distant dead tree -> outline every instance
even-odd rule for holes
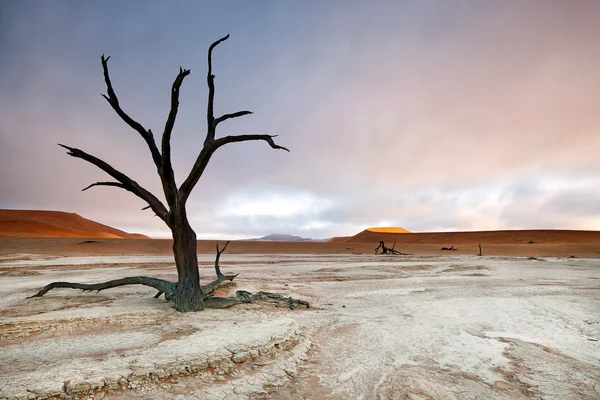
[[[392,248],[386,247],[384,241],[380,241],[378,246],[375,250],[375,254],[376,256],[381,248],[381,254],[403,255],[409,255],[396,250],[395,251],[396,240],[394,240],[394,243]]]
[[[32,297],[39,297],[56,288],[69,288],[100,291],[106,289],[126,285],[145,285],[159,290],[157,296],[164,293],[165,299],[173,301],[176,309],[182,312],[198,311],[207,308],[225,308],[237,304],[261,300],[284,302],[291,308],[301,305],[309,306],[306,302],[270,293],[261,292],[254,294],[239,290],[234,297],[220,298],[211,296],[215,289],[225,281],[231,281],[238,275],[225,275],[220,271],[219,259],[227,244],[220,250],[217,243],[215,265],[216,280],[204,285],[200,284],[197,254],[197,242],[196,235],[189,223],[186,211],[186,203],[192,191],[205,170],[213,154],[223,146],[234,143],[250,141],[264,141],[273,149],[289,151],[288,149],[276,144],[273,139],[277,135],[259,134],[247,134],[216,137],[217,126],[227,120],[251,114],[251,111],[239,111],[215,117],[213,109],[215,89],[212,67],[212,53],[215,47],[230,37],[228,35],[211,44],[208,50],[208,66],[207,81],[208,87],[207,130],[203,146],[199,153],[191,170],[179,188],[176,183],[171,158],[171,136],[178,111],[180,88],[185,77],[190,74],[190,70],[181,68],[172,85],[170,108],[159,146],[155,141],[153,133],[131,117],[124,111],[114,90],[109,76],[108,63],[109,57],[102,56],[101,60],[107,91],[107,95],[102,95],[120,118],[141,136],[148,147],[161,182],[166,204],[135,181],[104,161],[79,149],[60,144],[70,156],[89,162],[107,173],[115,181],[96,182],[83,189],[84,191],[95,186],[110,186],[130,191],[149,205],[143,209],[150,208],[171,230],[173,238],[173,252],[178,275],[178,282],[172,282],[157,278],[141,276],[129,277],[96,284],[85,284],[65,282],[52,282]]]
[[[453,246],[449,247],[442,247],[441,250],[444,251],[457,251],[458,249]]]
[[[482,245],[483,244],[479,243],[478,242],[479,252],[478,256],[482,256]]]

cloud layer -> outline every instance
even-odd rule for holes
[[[170,232],[131,194],[111,188],[79,189],[106,177],[100,170],[65,155],[58,142],[85,149],[124,171],[154,193],[162,193],[145,143],[118,118],[98,94],[105,92],[99,55],[111,55],[111,77],[124,109],[154,132],[160,132],[168,114],[170,86],[180,65],[193,71],[182,87],[180,112],[172,139],[177,180],[182,183],[201,147],[205,132],[206,82],[206,49],[211,42],[227,32],[232,37],[215,51],[216,113],[250,109],[256,114],[223,125],[219,134],[271,133],[292,152],[274,151],[262,143],[234,144],[218,151],[190,199],[189,214],[199,237],[255,237],[277,232],[318,238],[352,234],[372,225],[399,225],[412,231],[541,228],[600,229],[600,164],[597,154],[600,144],[600,46],[600,2],[502,1],[438,1],[390,2],[257,2],[229,1],[210,6],[196,2],[31,2],[4,1],[0,16],[0,208],[63,209],[123,229],[164,237]]]

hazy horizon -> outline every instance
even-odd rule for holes
[[[172,137],[173,159],[177,183],[183,182],[203,143],[206,123],[206,54],[209,44],[228,33],[232,36],[215,50],[213,64],[216,86],[215,113],[253,110],[253,115],[221,124],[217,135],[252,133],[278,134],[277,142],[292,152],[275,151],[263,143],[234,144],[218,150],[188,201],[188,217],[199,238],[250,238],[282,233],[318,239],[355,234],[370,226],[399,226],[414,232],[523,229],[567,229],[600,230],[600,75],[600,2],[435,0],[405,1],[181,1],[81,2],[77,1],[5,0],[0,3],[0,208],[63,210],[123,230],[158,237],[169,237],[168,228],[135,196],[120,189],[101,187],[82,192],[82,188],[109,177],[92,165],[67,155],[57,142],[79,148],[107,161],[162,199],[162,189],[144,140],[121,121],[100,94],[106,92],[99,55],[110,55],[111,78],[124,110],[160,137],[169,109],[169,89],[180,67],[192,69],[182,86],[178,119]]]

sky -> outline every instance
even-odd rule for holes
[[[188,202],[188,218],[200,239],[247,238],[283,233],[315,238],[351,235],[371,226],[400,226],[412,231],[516,229],[600,229],[600,0],[362,0],[89,1],[0,0],[0,208],[62,210],[131,232],[169,238],[169,229],[133,194],[114,187],[81,188],[111,178],[91,164],[68,156],[58,143],[80,148],[110,163],[162,199],[161,185],[144,140],[121,120],[100,95],[106,92],[99,56],[110,55],[111,80],[124,110],[160,138],[169,111],[171,86],[180,66],[191,70],[181,89],[179,114],[171,140],[177,183],[183,182],[201,148],[206,134],[207,46],[226,34],[232,35],[213,52],[216,115],[250,109],[255,114],[221,123],[216,136],[252,133],[277,134],[276,142],[292,151],[273,150],[264,142],[234,143],[218,149]]]

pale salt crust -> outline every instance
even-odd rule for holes
[[[6,398],[41,398],[45,395],[116,399],[235,399],[260,398],[447,399],[571,399],[600,398],[600,261],[596,259],[550,259],[539,261],[513,257],[433,256],[392,257],[363,255],[285,255],[251,256],[223,255],[223,270],[238,273],[237,289],[276,291],[311,301],[313,310],[293,311],[268,305],[244,305],[226,310],[212,310],[189,314],[176,313],[164,300],[151,298],[155,291],[145,287],[116,288],[99,294],[59,289],[40,299],[24,299],[52,280],[91,282],[142,274],[175,279],[174,269],[163,267],[173,258],[161,256],[75,257],[5,257],[0,266],[15,273],[3,275],[0,290],[0,321],[3,335],[0,344],[0,393]],[[210,279],[211,269],[202,267],[202,275]],[[211,262],[212,256],[202,255],[202,262]]]

